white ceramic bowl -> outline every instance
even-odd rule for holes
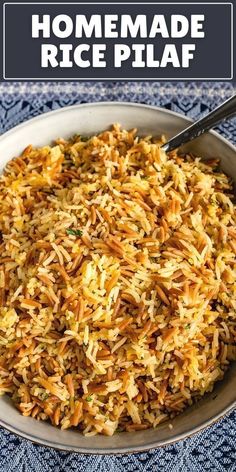
[[[235,406],[236,400],[235,382],[236,378],[236,364],[232,364],[227,372],[223,381],[218,383],[212,393],[207,395],[199,402],[177,417],[172,421],[173,429],[169,430],[168,423],[161,424],[158,428],[140,432],[116,434],[112,437],[101,436],[85,437],[74,430],[62,431],[45,422],[39,422],[31,418],[21,416],[6,395],[0,398],[0,425],[14,433],[41,444],[63,450],[97,454],[134,452],[165,445],[187,437],[208,426],[231,410]],[[157,135],[164,133],[167,137],[171,137],[188,125],[190,121],[178,114],[154,107],[129,103],[113,103],[98,103],[68,107],[42,115],[18,126],[5,134],[0,139],[0,170],[4,167],[7,161],[16,156],[30,143],[37,146],[49,143],[57,137],[68,137],[74,134],[91,135],[110,127],[112,123],[121,123],[126,129],[137,127],[140,135],[152,134]],[[230,143],[215,132],[210,132],[189,144],[184,148],[205,157],[220,157],[222,169],[236,181],[235,149]]]

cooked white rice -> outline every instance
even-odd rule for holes
[[[136,137],[136,130],[126,131],[115,125],[112,130],[86,140],[78,136],[68,141],[59,139],[53,147],[47,146],[37,149],[30,146],[18,157],[9,162],[0,180],[0,219],[1,241],[0,274],[0,393],[7,393],[23,415],[50,421],[64,429],[74,426],[87,435],[99,433],[111,435],[116,431],[147,429],[173,417],[213,388],[216,381],[222,378],[230,360],[236,359],[235,335],[236,279],[236,221],[230,180],[218,170],[216,159],[205,163],[191,156],[180,157],[174,151],[168,155],[159,148],[163,140]]]

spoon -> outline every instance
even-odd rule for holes
[[[179,147],[183,144],[192,140],[198,137],[209,130],[214,127],[222,121],[236,114],[236,94],[208,114],[202,118],[192,124],[175,136],[162,146],[162,148],[165,152],[169,152]]]

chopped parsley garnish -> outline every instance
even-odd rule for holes
[[[192,324],[188,324],[184,327],[187,329],[190,329],[191,325]]]
[[[70,229],[70,228],[66,230],[67,234],[69,235],[80,236],[80,238],[83,234],[83,232],[82,231],[78,229],[79,230]]]
[[[120,428],[117,428],[115,432],[118,433],[122,432],[124,431]]]
[[[48,395],[45,391],[45,393],[43,393],[41,397],[42,401],[46,401],[44,400],[48,399],[49,395],[49,393]]]
[[[93,398],[90,396],[89,395],[86,399],[87,402],[91,402]]]
[[[86,136],[80,136],[80,141],[85,142],[89,140],[90,138]]]

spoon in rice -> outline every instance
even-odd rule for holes
[[[165,143],[162,148],[165,152],[169,152],[194,139],[198,137],[217,125],[221,122],[230,117],[236,114],[236,94],[208,114],[202,118],[195,122]]]

